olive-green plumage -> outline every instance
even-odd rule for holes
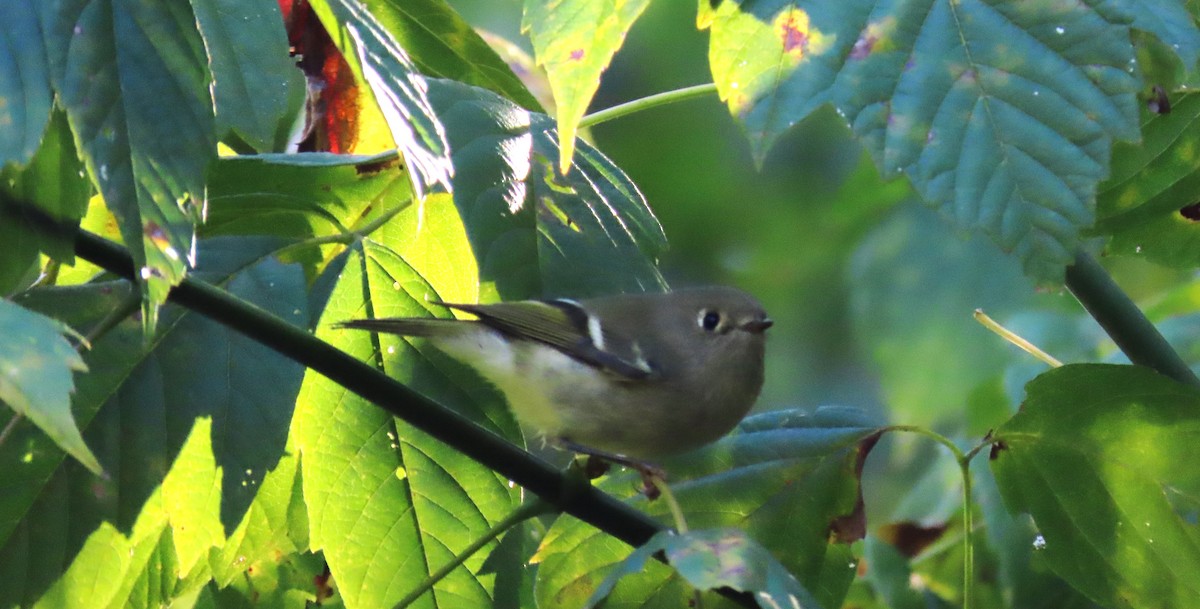
[[[718,439],[738,423],[755,403],[763,382],[764,332],[772,323],[757,300],[738,289],[706,286],[662,294],[619,295],[583,300],[524,301],[486,305],[445,304],[477,316],[478,320],[403,318],[347,321],[342,327],[428,338],[437,347],[475,368],[503,392],[523,426],[553,441],[564,441],[637,459],[655,458],[694,449]]]

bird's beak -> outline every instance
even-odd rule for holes
[[[774,322],[769,318],[765,318],[758,319],[753,319],[746,322],[741,325],[742,329],[749,332],[757,334],[763,333],[767,329],[773,326]]]

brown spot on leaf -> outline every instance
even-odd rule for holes
[[[948,526],[944,523],[926,526],[910,521],[905,521],[883,525],[877,532],[878,537],[893,546],[905,557],[913,558],[943,536]]]
[[[331,572],[327,562],[321,573],[313,577],[313,584],[316,600],[319,602],[332,597],[333,591]]]
[[[788,21],[783,25],[782,38],[785,51],[792,54],[802,53],[804,45],[807,39],[807,34],[797,28],[794,22]]]
[[[569,56],[571,60],[576,61],[582,60],[586,52],[582,49],[576,49],[571,52]]]
[[[856,41],[852,48],[850,55],[850,59],[860,60],[866,58],[871,52],[878,40],[876,36],[870,34],[864,30],[863,35]]]
[[[865,505],[861,485],[862,473],[866,458],[883,433],[879,432],[865,438],[858,443],[855,467],[855,476],[859,482],[856,501],[854,507],[850,513],[835,518],[830,524],[830,532],[835,542],[848,544],[859,540],[865,537],[866,531]]]
[[[1179,209],[1179,215],[1190,221],[1196,222],[1200,220],[1200,202],[1195,202]]]
[[[998,441],[993,443],[990,450],[989,455],[989,460],[995,460],[998,456],[1001,451],[1007,450],[1007,445],[1002,441]]]
[[[797,63],[810,54],[819,54],[829,49],[830,39],[817,29],[812,27],[808,13],[796,7],[793,7],[780,13],[773,21],[773,26],[781,42],[785,57],[789,58],[793,63]]]

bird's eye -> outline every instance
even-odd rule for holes
[[[709,332],[716,330],[721,321],[721,315],[719,312],[711,310],[702,310],[698,320],[700,327]]]

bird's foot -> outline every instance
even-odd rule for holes
[[[643,487],[642,491],[648,499],[654,500],[661,494],[655,480],[665,482],[667,478],[665,470],[656,464],[631,458],[626,456],[585,446],[563,438],[558,438],[555,442],[559,447],[588,457],[583,469],[588,479],[594,479],[606,473],[610,465],[614,463],[637,471],[641,476]]]

